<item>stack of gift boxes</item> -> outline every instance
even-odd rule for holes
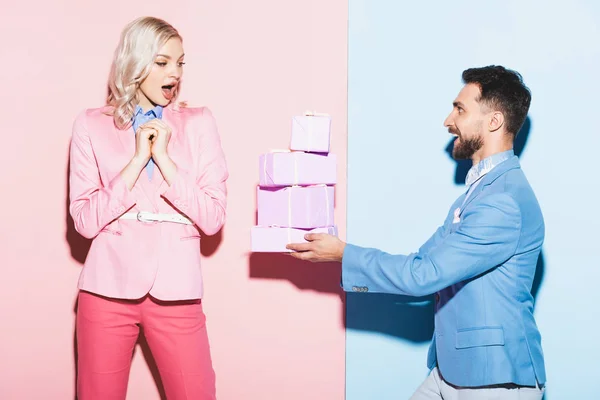
[[[261,155],[259,159],[259,185],[257,189],[257,202],[258,224],[251,229],[251,247],[253,252],[289,252],[285,247],[289,243],[305,243],[304,234],[309,233],[329,233],[337,236],[337,228],[334,222],[334,186],[336,182],[336,156],[329,153],[331,117],[307,112],[305,115],[293,117],[292,123],[290,147],[289,151],[275,151]]]

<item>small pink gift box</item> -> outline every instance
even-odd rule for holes
[[[304,115],[293,117],[292,122],[290,149],[309,152],[326,153],[330,152],[330,134],[331,118],[326,115]]]
[[[307,229],[319,227],[334,226],[334,186],[322,186],[295,186],[280,188],[257,188],[258,225],[299,228]]]
[[[337,236],[338,234],[336,226],[318,228],[309,230],[290,228],[255,226],[251,228],[251,252],[291,252],[291,250],[286,249],[285,246],[290,243],[305,243],[304,235],[308,233],[325,233]]]
[[[336,156],[333,154],[325,155],[302,152],[273,152],[264,154],[259,157],[259,185],[263,187],[275,187],[282,186],[323,184],[330,185],[336,184]]]

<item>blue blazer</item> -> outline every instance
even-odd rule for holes
[[[546,382],[545,368],[540,335],[533,316],[533,299],[531,291],[538,258],[544,238],[544,221],[539,204],[521,168],[517,156],[512,156],[485,175],[464,204],[465,195],[461,196],[452,206],[445,222],[417,252],[409,255],[392,255],[378,250],[346,244],[342,264],[342,284],[345,291],[390,293],[414,296],[422,296],[435,293],[435,330],[428,357],[428,368],[437,367],[446,381],[457,386],[472,387],[506,383],[535,386]],[[460,207],[460,214],[455,216],[455,210]]]

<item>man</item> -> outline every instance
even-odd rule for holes
[[[419,296],[435,293],[435,330],[428,357],[429,375],[410,400],[441,399],[542,399],[546,380],[541,340],[533,315],[533,298],[530,292],[538,258],[544,238],[544,221],[538,202],[513,152],[513,142],[525,119],[530,105],[531,95],[518,73],[499,66],[467,69],[461,75],[465,84],[453,104],[453,109],[444,124],[455,138],[452,156],[457,159],[470,159],[474,162],[466,178],[467,191],[452,206],[444,223],[417,252],[407,255],[391,255],[376,249],[363,248],[343,242],[336,237],[324,234],[308,234],[306,243],[287,245],[295,258],[312,261],[342,261],[342,285],[345,291],[386,293]]]

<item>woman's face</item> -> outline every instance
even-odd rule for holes
[[[138,94],[139,104],[145,112],[157,105],[164,106],[168,105],[174,97],[181,79],[183,71],[184,59],[184,53],[181,40],[177,38],[172,38],[160,49],[154,61],[149,75],[141,84],[138,90]]]

